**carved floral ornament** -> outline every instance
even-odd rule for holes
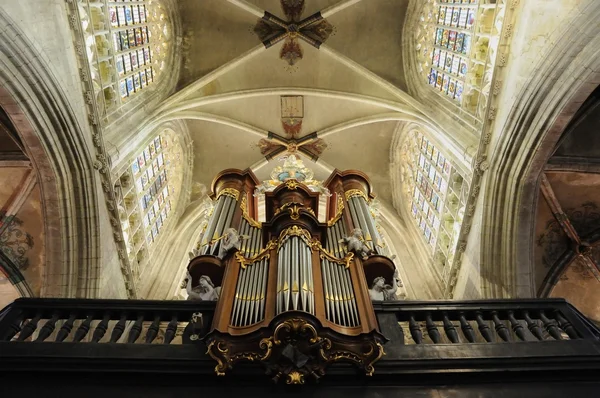
[[[320,322],[310,315],[304,313],[302,317],[291,315],[275,318],[268,328],[274,332],[255,342],[256,350],[235,350],[242,345],[229,341],[216,339],[209,342],[207,353],[216,361],[215,372],[218,376],[222,376],[238,362],[242,361],[259,362],[266,368],[266,372],[276,383],[284,378],[287,384],[304,384],[309,376],[317,380],[324,376],[327,366],[336,362],[349,362],[365,372],[368,377],[374,373],[374,365],[385,353],[382,345],[377,339],[367,338],[352,343],[338,344],[336,340],[337,334],[331,331],[319,334]]]

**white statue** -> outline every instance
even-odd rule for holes
[[[245,239],[249,239],[249,237],[244,235],[239,235],[235,228],[228,228],[220,239],[221,241],[219,249],[218,257],[222,260],[225,258],[229,251],[233,249],[239,250],[241,245],[241,241]]]
[[[351,235],[340,240],[339,243],[343,243],[347,245],[349,251],[354,251],[358,255],[360,255],[365,261],[368,257],[368,256],[374,253],[364,242],[363,234],[361,228],[356,228],[352,231]]]
[[[398,297],[396,293],[399,287],[402,287],[402,283],[400,279],[398,273],[397,268],[393,276],[392,286],[385,284],[385,278],[380,276],[375,278],[372,285],[371,289],[369,289],[369,295],[372,301],[385,301],[398,300]]]
[[[215,287],[209,276],[204,275],[200,276],[199,283],[196,287],[192,288],[192,278],[188,271],[186,278],[186,290],[188,294],[188,300],[214,301],[218,300],[220,294],[221,288],[220,286]]]

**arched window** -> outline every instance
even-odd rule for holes
[[[420,25],[417,29],[417,45],[419,68],[426,82],[432,87],[458,105],[474,113],[480,112],[487,102],[493,67],[504,15],[505,1],[487,0],[427,0],[420,18]]]
[[[121,224],[127,249],[127,255],[134,270],[139,274],[140,269],[146,262],[162,232],[177,201],[182,187],[182,148],[173,131],[165,130],[154,138],[140,150],[136,157],[131,160],[129,168],[122,173],[118,181],[120,185],[121,199],[120,211],[121,215]]]
[[[105,115],[117,109],[156,81],[160,72],[164,67],[164,60],[169,47],[170,36],[168,19],[160,2],[151,0],[139,0],[135,1],[125,0],[81,0],[78,9],[82,25],[87,57],[90,65],[95,97],[100,114]]]
[[[429,139],[419,132],[412,130],[402,146],[401,158],[402,162],[401,178],[407,199],[409,199],[410,213],[425,242],[433,255],[435,262],[443,276],[447,277],[452,264],[464,213],[464,205],[468,191],[463,178],[452,165],[449,160]]]

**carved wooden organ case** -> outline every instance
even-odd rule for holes
[[[230,169],[222,172],[213,180],[212,193],[215,202],[214,209],[201,241],[200,255],[191,260],[188,268],[194,286],[202,275],[207,275],[221,290],[210,332],[204,338],[210,356],[217,360],[216,373],[222,375],[240,361],[261,362],[276,381],[282,378],[288,383],[303,383],[307,376],[318,378],[324,375],[326,368],[340,362],[350,362],[369,376],[374,372],[374,364],[384,353],[385,337],[380,334],[368,290],[375,277],[382,276],[391,281],[395,268],[387,254],[368,204],[372,195],[370,183],[363,173],[355,171],[335,172],[322,185],[328,195],[314,191],[297,179],[286,179],[273,190],[264,194],[265,222],[258,222],[258,200],[254,193],[260,183],[252,172]],[[350,252],[342,240],[356,228],[363,230],[364,241],[372,251],[367,260],[357,253]],[[223,236],[229,228],[235,228],[242,239],[238,250],[230,250],[221,260],[218,256]],[[324,210],[326,217],[318,214]]]

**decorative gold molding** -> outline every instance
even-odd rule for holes
[[[290,212],[290,216],[292,220],[299,220],[299,210],[303,210],[307,212],[316,218],[316,215],[313,209],[309,207],[305,207],[303,203],[297,202],[290,202],[282,204],[282,206],[275,210],[274,216],[280,213],[287,208]]]
[[[298,236],[306,241],[309,246],[311,246],[312,237],[309,231],[308,231],[295,225],[282,231],[278,239],[277,246],[279,250],[283,242],[286,237],[291,236]]]
[[[342,217],[344,206],[344,204],[342,196],[338,196],[337,207],[337,211],[334,217],[328,221],[327,222],[327,226],[331,227],[332,226]]]
[[[369,199],[368,198],[366,194],[362,191],[358,189],[352,189],[345,192],[346,201],[347,200],[348,200],[352,197],[358,196],[363,197],[367,203]]]
[[[262,228],[262,223],[250,217],[247,206],[247,199],[245,195],[244,195],[241,200],[240,207],[242,211],[242,217],[253,227],[258,228]]]
[[[347,252],[344,258],[339,258],[335,256],[324,248],[319,241],[315,239],[311,244],[311,248],[313,251],[317,249],[320,253],[320,259],[327,259],[332,262],[342,265],[344,265],[347,270],[354,258],[354,252]]]
[[[258,254],[250,258],[247,258],[241,254],[238,250],[235,254],[236,259],[239,263],[241,268],[244,269],[249,265],[262,260],[266,258],[266,259],[270,259],[270,251],[277,247],[277,240],[273,239],[267,243],[266,247],[261,250]]]
[[[237,189],[231,188],[225,188],[219,192],[217,196],[217,200],[218,199],[222,196],[225,195],[229,196],[233,198],[237,201],[239,197],[240,193]]]
[[[286,187],[291,190],[296,190],[300,184],[297,180],[287,180],[285,183]]]

